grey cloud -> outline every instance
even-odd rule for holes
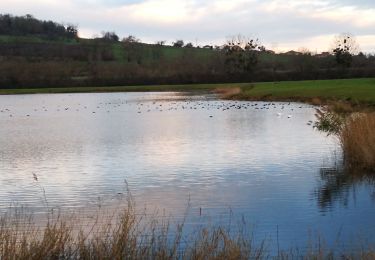
[[[360,8],[375,8],[375,1],[373,0],[335,0],[331,2],[334,3],[338,5],[344,6],[351,5],[349,6],[354,6]]]
[[[262,12],[250,4],[242,6],[241,12],[231,13],[224,13],[205,16],[197,22],[176,25],[160,26],[152,24],[146,25],[133,24],[129,25],[130,33],[138,33],[139,37],[145,37],[158,39],[163,38],[169,39],[171,38],[198,39],[206,42],[212,40],[220,39],[224,42],[226,36],[241,33],[245,35],[256,36],[268,42],[278,42],[298,40],[311,37],[330,34],[337,34],[343,32],[351,32],[354,34],[372,34],[373,30],[372,27],[358,27],[349,22],[329,21],[322,19],[301,16],[296,13],[284,12],[270,13]],[[128,31],[118,28],[121,33],[126,33]]]
[[[343,32],[350,32],[358,36],[363,35],[374,35],[373,25],[365,26],[358,26],[350,20],[345,18],[337,20],[321,18],[309,15],[315,12],[316,5],[310,5],[311,1],[285,0],[285,5],[289,2],[303,3],[302,10],[285,9],[270,11],[263,10],[266,2],[270,4],[276,0],[256,0],[239,2],[237,7],[228,12],[213,12],[209,8],[216,0],[187,0],[187,7],[190,13],[195,14],[197,9],[204,12],[203,16],[180,23],[156,23],[131,19],[125,14],[116,19],[110,14],[109,10],[116,11],[118,7],[143,2],[145,0],[86,0],[72,1],[63,8],[56,8],[43,4],[25,2],[25,5],[13,6],[11,1],[6,5],[0,4],[0,8],[4,11],[19,15],[30,13],[41,19],[48,19],[78,24],[79,28],[85,29],[99,34],[103,30],[114,30],[122,37],[132,34],[142,39],[146,39],[151,42],[159,40],[174,40],[178,38],[195,42],[195,38],[200,43],[222,44],[227,36],[240,33],[247,36],[254,36],[269,44],[275,42],[279,43],[300,42],[308,38],[336,34]],[[375,6],[375,2],[363,0],[358,1],[350,0],[327,0],[327,8],[334,11],[336,6],[354,5],[359,9],[368,9]],[[375,50],[375,43],[371,48]],[[325,48],[330,46],[321,46]]]

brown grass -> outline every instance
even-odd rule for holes
[[[73,216],[66,218],[49,214],[45,225],[36,224],[30,216],[17,212],[6,214],[0,219],[0,259],[203,259],[262,259],[265,255],[265,249],[263,244],[257,247],[253,246],[251,239],[244,236],[241,232],[237,235],[230,235],[224,228],[202,228],[192,235],[187,236],[183,234],[184,223],[172,225],[166,217],[154,216],[147,216],[135,211],[134,203],[129,199],[128,205],[114,214],[99,213],[89,222],[82,216],[77,218]]]
[[[375,171],[375,113],[367,113],[359,114],[357,113],[350,116],[340,132],[339,135],[343,150],[344,155],[344,159],[347,165],[353,168],[359,168],[372,171]]]
[[[342,101],[333,101],[329,102],[329,110],[339,114],[349,114],[354,112],[355,110],[355,109],[351,103]]]
[[[225,99],[230,99],[236,96],[237,95],[239,95],[242,91],[240,87],[224,87],[222,88],[217,88],[213,91],[217,94],[219,94],[220,98]]]
[[[147,218],[143,215],[136,214],[134,207],[131,203],[117,214],[107,216],[106,222],[98,215],[90,225],[82,224],[79,218],[53,218],[50,214],[46,224],[38,227],[31,217],[17,213],[4,215],[0,220],[0,259],[114,259],[194,259],[198,260],[217,259],[335,259],[334,252],[320,247],[312,247],[303,254],[297,250],[281,251],[275,256],[271,257],[267,252],[265,241],[261,242],[255,246],[254,242],[248,234],[242,230],[233,235],[226,229],[219,227],[204,227],[189,235],[183,235],[184,224],[171,225],[167,218]],[[358,253],[352,254],[338,254],[344,259],[373,259],[375,255],[373,251],[364,249]]]
[[[311,105],[319,106],[323,104],[323,102],[320,98],[316,97],[312,97],[314,98],[311,98],[309,103],[313,104]]]

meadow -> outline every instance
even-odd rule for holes
[[[234,97],[242,99],[263,99],[286,100],[303,100],[315,98],[320,98],[324,100],[342,100],[354,103],[362,103],[375,104],[375,79],[349,79],[327,80],[305,81],[292,81],[278,82],[258,83],[248,86],[243,87],[242,92]]]

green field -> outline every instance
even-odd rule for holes
[[[354,103],[360,103],[375,104],[375,78],[367,78],[365,79],[351,79],[329,80],[305,81],[265,82],[267,83],[256,83],[251,87],[247,86],[242,88],[242,92],[235,98],[244,99],[292,100],[304,100],[314,98],[320,98],[324,100],[345,100]]]
[[[212,91],[218,88],[241,88],[241,93],[232,97],[236,99],[251,100],[307,100],[315,97],[324,100],[345,100],[354,103],[363,103],[375,105],[375,78],[368,78],[366,79],[323,80],[311,81],[293,81],[277,82],[255,83],[238,83],[216,84],[175,85],[134,86],[102,87],[47,88],[31,89],[1,89],[0,94],[24,94],[47,93],[68,93],[91,92],[129,92],[152,91],[172,91],[193,92],[197,91],[204,92]]]

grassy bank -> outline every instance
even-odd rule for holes
[[[242,88],[242,92],[232,98],[253,100],[251,99],[262,100],[288,100],[292,101],[296,100],[303,101],[308,101],[314,99],[321,99],[323,102],[329,100],[344,100],[354,104],[358,103],[362,103],[375,105],[375,78],[369,78],[365,79],[352,79],[330,80],[304,81],[291,81],[267,83],[257,83],[250,87],[246,87]]]
[[[94,92],[114,92],[169,91],[180,91],[187,92],[200,91],[204,92],[209,91],[214,91],[215,89],[240,88],[241,91],[231,95],[230,97],[235,99],[250,100],[278,100],[301,101],[308,101],[314,99],[319,99],[323,102],[329,100],[344,100],[354,104],[366,104],[375,105],[375,78],[369,78],[365,79],[353,79],[331,80],[301,81],[270,82],[262,83],[238,83],[216,84],[171,85],[137,86],[99,87],[49,88],[25,89],[0,89],[0,94],[23,94],[46,93],[71,93]]]

